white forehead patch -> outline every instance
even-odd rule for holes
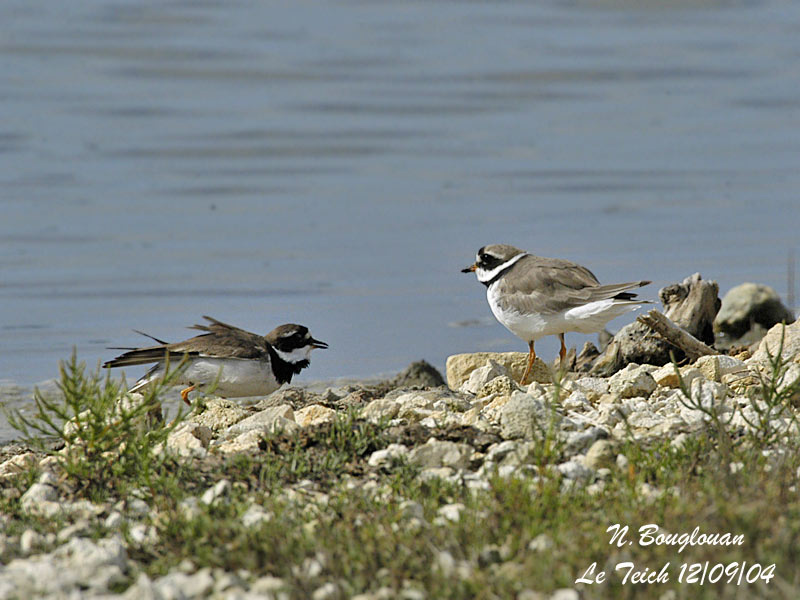
[[[479,267],[476,271],[477,278],[482,284],[490,281],[502,271],[508,268],[527,255],[526,253],[521,253],[502,263],[493,269],[488,271]]]

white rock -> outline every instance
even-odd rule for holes
[[[470,409],[472,405],[471,402],[462,396],[453,394],[448,391],[440,392],[437,390],[438,397],[432,402],[432,408],[437,411],[462,412]]]
[[[257,504],[252,504],[242,516],[242,521],[245,527],[251,528],[260,526],[263,522],[269,522],[273,517],[272,513],[265,511],[263,507]]]
[[[598,440],[608,438],[609,434],[606,429],[599,427],[592,427],[587,430],[569,433],[565,437],[565,450],[566,454],[575,454],[583,452]]]
[[[542,533],[537,536],[529,542],[528,547],[529,550],[535,552],[543,552],[548,551],[554,546],[552,539],[546,534]]]
[[[418,476],[421,481],[427,481],[435,479],[450,480],[456,473],[454,469],[450,467],[434,467],[422,469]]]
[[[454,573],[457,563],[455,559],[451,553],[447,551],[439,551],[436,555],[434,561],[435,565],[445,577],[451,577]]]
[[[508,377],[508,370],[495,361],[490,359],[482,366],[476,369],[471,372],[467,381],[460,386],[459,390],[466,393],[477,394],[489,382],[498,377],[504,376]]]
[[[129,515],[133,517],[145,517],[150,511],[150,507],[143,499],[133,497],[135,498],[128,498],[124,503],[124,508]]]
[[[186,518],[191,519],[197,518],[202,512],[199,505],[200,503],[198,498],[194,496],[190,496],[180,501],[178,505],[179,510]]]
[[[397,596],[398,600],[427,600],[428,597],[424,591],[420,589],[416,589],[411,587],[406,587]]]
[[[45,542],[44,536],[31,529],[27,529],[20,535],[19,546],[20,550],[23,555],[26,556],[30,555],[33,551],[42,547]]]
[[[688,366],[680,367],[677,373],[673,364],[666,364],[650,374],[658,385],[674,389],[679,387],[681,377],[687,386],[691,385],[691,382],[695,379],[704,377],[703,372],[699,369],[693,366]]]
[[[223,435],[227,440],[253,430],[263,433],[272,433],[278,430],[281,430],[281,426],[287,421],[294,422],[294,412],[290,405],[280,405],[265,409],[249,417],[238,422],[225,430]]]
[[[108,529],[113,530],[121,528],[126,521],[126,520],[120,512],[116,510],[113,510],[104,521],[104,526]]]
[[[414,448],[408,455],[409,462],[424,468],[449,467],[456,469],[463,469],[468,467],[473,450],[468,444],[446,441],[440,441],[435,438],[430,438],[426,444]]]
[[[211,447],[217,452],[222,454],[246,452],[258,452],[261,441],[265,438],[265,432],[255,429],[243,433],[231,440],[217,442]],[[299,430],[299,427],[292,421],[281,419],[287,425]]]
[[[55,487],[51,485],[43,483],[35,483],[24,493],[20,499],[21,506],[24,510],[31,511],[35,510],[38,505],[47,502],[55,502],[58,498],[58,493]]]
[[[507,376],[500,376],[492,379],[484,385],[473,395],[469,392],[461,392],[471,397],[471,402],[468,402],[469,406],[465,407],[474,406],[484,406],[495,397],[500,396],[510,396],[513,392],[521,389],[518,383]]]
[[[730,462],[729,467],[731,474],[735,474],[741,471],[744,467],[745,466],[743,462]]]
[[[782,323],[778,324],[769,329],[766,335],[760,342],[756,351],[751,358],[746,361],[747,365],[754,368],[759,367],[766,368],[769,361],[769,355],[776,356],[779,349],[783,349],[781,353],[783,360],[790,361],[800,357],[800,319],[793,323],[785,326],[785,335]],[[781,347],[781,340],[783,336],[782,348]]]
[[[226,479],[222,479],[213,486],[205,491],[200,500],[204,504],[209,505],[229,495],[232,488],[232,485],[230,481]]]
[[[39,466],[42,470],[51,472],[60,470],[61,468],[60,464],[62,459],[61,457],[54,455],[49,455],[42,458],[39,462]]]
[[[558,471],[567,479],[579,481],[586,481],[594,477],[594,470],[585,466],[582,461],[576,458],[560,464],[557,467]]]
[[[602,396],[609,393],[609,384],[607,378],[593,377],[581,377],[574,382],[579,386],[590,401],[595,402]]]
[[[294,412],[294,418],[298,425],[302,427],[313,426],[333,422],[336,417],[336,411],[330,408],[317,404],[312,404]]]
[[[670,446],[675,449],[681,449],[689,439],[688,435],[685,433],[680,433],[674,438],[670,441]]]
[[[529,395],[544,401],[549,401],[553,400],[552,385],[545,386],[538,382],[532,382],[523,390]]]
[[[500,410],[499,416],[501,431],[501,435],[504,439],[525,438],[531,439],[534,434],[546,428],[552,419],[556,423],[560,421],[560,415],[549,409],[542,400],[522,392],[515,392],[510,399]]]
[[[704,356],[697,359],[694,364],[703,374],[709,380],[719,382],[723,376],[731,374],[744,374],[748,372],[747,365],[745,362],[734,357],[726,355],[713,355],[711,356]]]
[[[597,416],[593,418],[601,425],[607,428],[611,428],[617,424],[625,413],[625,407],[609,402],[598,405]]]
[[[651,374],[649,374],[657,369],[649,365],[639,365],[632,363],[613,375],[609,381],[609,389],[611,394],[617,394],[622,398],[627,398],[640,396],[647,397],[656,389],[657,385]]]
[[[518,441],[512,451],[503,456],[499,463],[501,470],[507,467],[519,467],[528,465],[533,462],[535,457],[538,443],[530,441]],[[491,461],[488,461],[484,464],[491,467]]]
[[[385,419],[387,420],[395,418],[399,410],[400,406],[398,402],[390,399],[381,398],[370,401],[361,411],[361,416],[366,420],[376,423]]]
[[[37,483],[54,486],[54,487],[58,486],[58,477],[53,472],[49,471],[45,471],[41,473]]]
[[[56,534],[56,541],[60,544],[64,544],[74,537],[80,536],[87,533],[91,527],[89,521],[84,519],[63,528]]]
[[[156,592],[153,581],[148,577],[146,573],[140,573],[136,580],[126,591],[122,597],[126,600],[162,600],[161,594],[156,595]]]
[[[404,457],[408,454],[408,448],[402,444],[394,444],[394,443],[384,448],[376,451],[371,454],[368,460],[368,465],[375,467],[387,464],[391,465],[394,462]]]
[[[583,462],[585,466],[591,469],[596,470],[602,467],[606,467],[614,463],[615,458],[614,451],[614,444],[606,439],[599,439],[591,445],[584,458]]]
[[[245,579],[249,579],[249,573],[243,569],[238,570],[237,573],[226,572],[219,568],[213,570],[214,583],[213,588],[212,597],[221,597],[226,599],[235,600],[241,596],[241,600],[259,600],[253,597],[254,595],[244,591],[249,587]],[[211,570],[207,567],[202,570]],[[247,596],[252,598],[248,599]]]
[[[209,427],[190,422],[184,422],[179,425],[169,436],[167,440],[167,448],[175,452],[180,456],[188,456],[202,458],[207,455],[207,449],[213,433]]]
[[[446,363],[446,375],[448,386],[452,389],[459,389],[463,383],[467,381],[474,370],[485,365],[490,360],[494,361],[508,371],[512,379],[519,381],[527,363],[527,353],[519,352],[493,353],[485,352],[461,354],[449,356]]]
[[[513,440],[507,440],[505,441],[493,444],[487,449],[485,460],[497,463],[503,460],[508,455],[514,451],[519,447],[520,442]]]
[[[171,572],[155,581],[153,585],[157,596],[165,600],[180,600],[192,598],[201,598],[206,596],[214,587],[214,579],[209,569],[202,569],[193,574],[188,574],[180,572]]]
[[[565,410],[577,410],[581,411],[591,409],[591,405],[586,395],[581,391],[573,391],[567,398],[563,400],[562,405]]]
[[[253,593],[271,597],[279,593],[287,593],[289,587],[283,579],[268,575],[255,580],[250,586],[250,591]]]
[[[15,475],[24,471],[31,467],[36,461],[36,457],[34,453],[30,452],[19,454],[0,464],[0,479],[9,476]]]
[[[245,409],[236,402],[227,399],[217,398],[210,398],[205,401],[203,412],[191,415],[190,421],[198,425],[207,427],[213,431],[218,432],[226,429],[248,417],[253,413]]]
[[[399,418],[406,419],[412,422],[417,422],[431,415],[435,412],[433,408],[434,398],[427,392],[416,392],[414,393],[406,393],[401,395],[396,398],[399,408],[397,415]]]
[[[791,388],[795,388],[795,394],[792,396],[791,401],[796,401],[797,397],[797,386],[800,381],[800,363],[792,363],[787,367],[777,388],[778,392],[783,392]]]
[[[327,582],[313,591],[311,597],[312,600],[335,600],[341,597],[341,593],[338,585],[333,582]]]
[[[462,503],[454,503],[446,505],[440,507],[437,512],[437,515],[450,522],[457,522],[461,519],[461,514],[465,509],[465,505]]]
[[[693,402],[698,402],[707,409],[719,404],[724,401],[727,395],[727,387],[723,384],[710,381],[698,380],[694,380],[690,388],[690,394]]]
[[[95,542],[82,538],[72,538],[69,542],[50,553],[25,559],[15,559],[0,570],[0,597],[23,598],[61,597],[82,598],[108,592],[111,585],[125,582],[123,573],[127,568],[127,557],[124,546],[118,540],[105,539]],[[10,596],[2,592],[9,589],[13,592]]]
[[[665,420],[663,416],[650,412],[633,412],[628,418],[628,424],[633,428],[639,430],[649,430],[654,428],[663,424]]]
[[[450,413],[443,411],[435,411],[418,422],[421,423],[419,424],[430,429],[454,427],[458,427],[462,425],[466,425],[463,413]]]
[[[129,527],[129,535],[131,539],[139,545],[154,544],[157,540],[157,535],[155,528],[144,523],[135,523]]]
[[[400,503],[399,508],[404,519],[417,519],[423,521],[425,520],[424,515],[424,508],[419,502],[408,500],[406,500]]]
[[[647,501],[653,501],[659,498],[663,494],[662,490],[659,489],[646,482],[640,484],[638,490],[640,495]]]

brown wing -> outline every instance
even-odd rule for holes
[[[249,359],[269,359],[269,352],[267,342],[263,337],[221,322],[207,316],[203,317],[211,323],[207,325],[195,325],[190,328],[208,332],[183,341],[169,344],[164,344],[131,350],[103,364],[103,367],[115,367],[145,364],[163,360],[168,353],[180,356],[184,354],[195,356],[223,357]]]
[[[259,359],[269,358],[268,344],[264,337],[214,319],[208,316],[202,317],[209,321],[208,325],[195,325],[190,328],[209,332],[170,346],[170,351],[185,352],[196,352],[203,356],[222,356],[234,358]]]
[[[643,281],[604,285],[600,285],[593,273],[584,267],[570,261],[529,255],[517,262],[508,273],[511,277],[503,277],[497,282],[500,301],[509,309],[515,309],[519,311],[550,314],[560,312],[595,301],[607,299],[620,295],[620,300],[631,300],[636,294],[624,293],[628,290],[646,285],[651,282]]]

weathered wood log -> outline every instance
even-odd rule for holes
[[[646,325],[684,353],[692,362],[701,356],[719,354],[715,350],[697,339],[683,329],[679,327],[663,314],[657,310],[653,309],[648,314],[639,316],[637,321]]]
[[[714,344],[713,322],[721,305],[721,301],[718,296],[719,288],[715,281],[704,281],[698,272],[686,278],[683,282],[664,287],[659,292],[659,297],[665,309],[664,313],[669,319],[702,342],[709,345]]]
[[[659,292],[659,297],[664,307],[664,313],[674,324],[707,345],[713,344],[714,338],[712,323],[720,306],[718,295],[718,286],[716,282],[703,280],[698,272],[679,283],[664,287]],[[612,340],[591,367],[591,373],[604,376],[611,375],[630,363],[661,365],[667,364],[671,360],[670,353],[676,351],[674,346],[652,330],[649,326],[637,321],[622,328]],[[682,350],[674,353],[679,361],[687,356]]]

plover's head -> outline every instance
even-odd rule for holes
[[[304,362],[306,367],[309,361],[311,351],[316,348],[324,349],[329,347],[327,343],[314,339],[307,328],[301,325],[293,324],[285,324],[277,327],[265,336],[267,341],[274,349],[281,359],[294,365]]]
[[[492,244],[483,247],[479,250],[476,256],[476,262],[472,265],[462,270],[463,273],[475,272],[478,281],[487,285],[491,282],[506,269],[510,267],[519,260],[526,255],[525,251],[507,244]]]

